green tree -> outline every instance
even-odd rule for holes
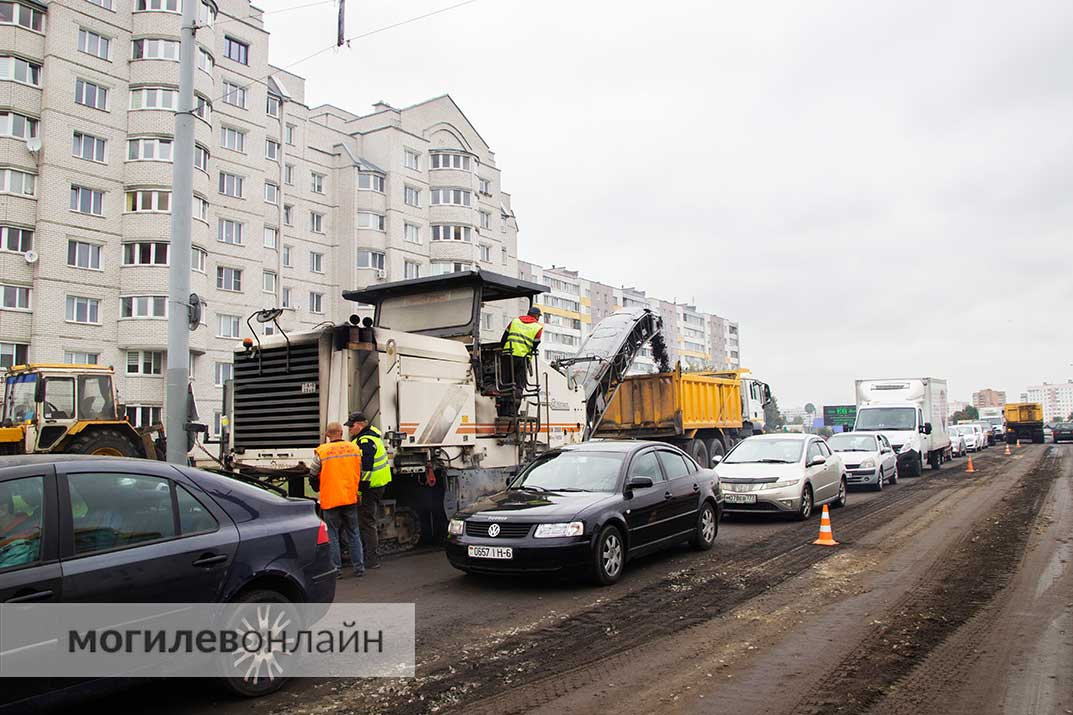
[[[770,402],[764,406],[764,414],[765,424],[767,431],[773,431],[782,428],[785,424],[785,420],[779,409],[776,397],[772,393]]]
[[[825,426],[817,429],[816,434],[825,438],[831,437],[835,432],[829,427]]]
[[[955,424],[963,420],[974,421],[979,419],[979,413],[976,407],[970,405],[964,409],[954,413],[954,414],[951,418],[951,422]]]

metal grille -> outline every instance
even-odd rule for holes
[[[489,537],[488,528],[494,524],[500,526],[500,531],[494,538],[521,538],[528,535],[533,525],[528,523],[492,522],[484,522],[467,520],[465,524],[466,535],[478,537]]]
[[[319,342],[291,345],[288,372],[286,346],[263,349],[260,355],[236,353],[234,363],[234,417],[233,426],[235,447],[246,449],[278,449],[316,447],[320,441]]]

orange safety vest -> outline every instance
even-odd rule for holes
[[[320,445],[314,450],[321,462],[320,481],[320,504],[322,509],[329,509],[341,506],[357,504],[360,496],[359,489],[361,466],[361,450],[351,442],[343,440]]]

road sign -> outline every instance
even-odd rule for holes
[[[824,406],[823,411],[823,422],[825,426],[833,427],[839,424],[848,430],[852,428],[855,422],[856,414],[856,405],[837,405],[835,406]]]

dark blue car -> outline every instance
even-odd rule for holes
[[[330,561],[327,532],[311,500],[282,497],[261,487],[218,474],[146,460],[103,457],[43,456],[0,457],[0,602],[71,602],[178,603],[261,602],[330,603],[335,595],[336,573]],[[77,684],[33,680],[2,683],[0,709],[24,697],[49,695]],[[258,695],[278,688],[282,683],[227,683],[242,695]]]

